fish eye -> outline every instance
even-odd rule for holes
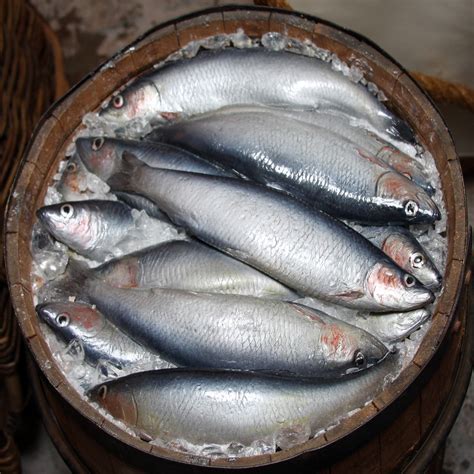
[[[120,94],[119,94],[115,96],[112,101],[112,104],[114,108],[119,109],[123,107],[124,103],[124,99],[122,95]]]
[[[418,212],[419,208],[418,204],[414,201],[412,200],[408,200],[410,201],[406,201],[404,205],[404,209],[406,216],[411,217],[415,217]]]
[[[407,288],[412,287],[415,285],[416,281],[414,277],[408,274],[405,274],[403,278],[404,283]]]
[[[73,216],[73,209],[72,205],[68,204],[65,204],[61,206],[60,211],[61,216],[68,219]]]
[[[107,387],[106,385],[102,385],[98,390],[98,394],[100,398],[105,399],[107,394]]]
[[[57,324],[61,327],[66,327],[69,325],[70,319],[68,314],[64,313],[60,313],[56,318],[56,320]]]
[[[421,253],[417,252],[410,256],[410,263],[413,268],[419,268],[423,267],[425,263],[425,259],[423,255]]]
[[[356,367],[361,368],[365,366],[366,364],[366,360],[364,354],[360,351],[359,350],[355,352],[354,357],[354,362],[356,366]]]
[[[103,137],[98,137],[94,139],[91,146],[92,148],[92,150],[97,151],[102,147],[105,141]]]
[[[72,162],[71,162],[66,166],[66,170],[70,172],[75,172],[77,170],[77,166],[76,163]]]

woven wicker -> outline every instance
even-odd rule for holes
[[[55,35],[47,24],[31,5],[23,0],[1,0],[0,5],[0,21],[2,25],[2,35],[0,35],[0,214],[0,228],[3,228],[3,217],[6,201],[18,166],[34,127],[48,106],[67,90],[67,82],[65,78],[59,43]],[[0,257],[2,264],[0,268],[0,281],[6,281],[3,263],[3,240],[0,232]]]
[[[0,443],[0,472],[11,473],[20,472],[20,456],[12,435],[16,424],[15,419],[24,408],[26,397],[19,376],[19,364],[21,353],[20,332],[9,299],[3,262],[3,219],[7,198],[18,167],[29,139],[41,116],[54,100],[64,93],[68,88],[64,73],[59,43],[55,35],[43,19],[30,4],[23,0],[1,0],[0,5],[0,20],[2,27],[0,38],[0,233]]]

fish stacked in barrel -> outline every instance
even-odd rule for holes
[[[231,48],[199,51],[193,58],[167,62],[115,94],[99,115],[115,127],[118,135],[76,138],[76,154],[69,160],[58,187],[64,201],[38,209],[37,217],[53,238],[69,247],[70,258],[66,273],[48,284],[36,312],[65,342],[80,341],[87,364],[116,367],[118,376],[88,390],[88,396],[135,431],[142,439],[196,445],[249,445],[263,439],[284,449],[289,443],[287,434],[300,433],[300,442],[372,399],[398,360],[389,348],[419,328],[430,317],[427,308],[442,283],[441,275],[408,226],[432,225],[441,215],[432,198],[436,190],[420,163],[380,137],[413,143],[413,131],[364,88],[334,70],[323,60],[261,47],[243,49]],[[176,240],[156,239],[156,245],[142,245],[135,229],[137,211],[176,228]],[[111,187],[108,200],[88,199],[86,179],[91,173]],[[136,120],[152,125],[154,131],[139,139],[118,138],[121,128]],[[114,259],[112,250],[133,235],[135,251]],[[153,368],[158,364],[162,369],[133,372],[135,367]],[[370,131],[353,123],[365,123]]]

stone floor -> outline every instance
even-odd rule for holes
[[[416,70],[474,86],[473,38],[473,9],[471,0],[416,0],[360,0],[352,2],[345,0],[289,0],[295,8],[321,17],[362,33],[376,42],[410,70]],[[66,72],[71,83],[74,83],[120,48],[154,25],[177,16],[200,9],[229,3],[222,0],[170,0],[166,1],[146,0],[68,0],[31,0],[59,34],[65,57]],[[474,473],[474,385],[472,381],[462,410],[448,440],[444,468],[444,473]],[[34,474],[41,472],[56,474],[69,472],[43,428],[39,423],[36,430],[23,445],[23,469],[26,474]],[[443,107],[441,111],[453,134],[459,154],[463,159],[474,158],[474,115],[453,107]],[[470,207],[470,222],[474,224],[474,175],[466,176],[466,186]],[[244,4],[252,2],[233,0],[233,4]]]

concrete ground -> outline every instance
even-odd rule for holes
[[[474,86],[473,35],[473,5],[471,0],[416,0],[360,0],[349,2],[345,0],[289,0],[294,8],[334,22],[363,34],[372,39],[410,70],[414,70]],[[72,84],[150,27],[177,16],[196,10],[228,3],[246,4],[251,2],[239,0],[228,2],[221,0],[127,0],[68,0],[31,0],[58,33],[63,48],[67,75]],[[444,473],[474,473],[474,385],[472,381],[462,410],[447,442]],[[42,472],[56,474],[69,472],[41,425],[40,425],[23,449],[23,469],[26,474]],[[459,155],[463,158],[474,158],[474,115],[453,107],[443,107],[442,112],[454,136]],[[470,207],[470,222],[474,224],[474,175],[466,176],[466,186]]]

